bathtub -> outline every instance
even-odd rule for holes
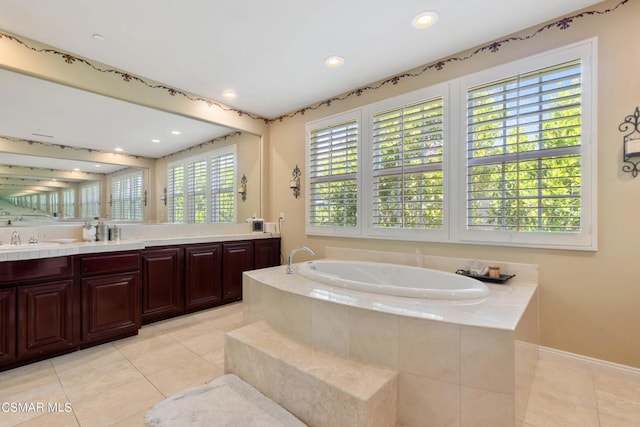
[[[483,298],[490,295],[490,290],[484,283],[471,278],[452,273],[429,269],[402,265],[359,261],[317,260],[303,263],[297,265],[297,272],[306,278],[332,286],[372,293],[422,299],[459,300]]]

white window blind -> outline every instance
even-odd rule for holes
[[[581,60],[576,60],[472,88],[467,91],[467,229],[487,231],[550,232],[581,232],[581,155],[582,93]]]
[[[443,101],[442,96],[432,99],[398,107],[372,115],[372,142],[373,158],[372,187],[373,191],[372,226],[376,228],[442,229],[443,224]]]
[[[40,193],[39,195],[38,206],[38,210],[43,212],[47,212],[48,211],[47,200],[47,194],[45,193]]]
[[[233,153],[226,153],[210,157],[211,197],[211,222],[216,223],[235,223],[235,157]]]
[[[207,163],[205,159],[201,160],[192,162],[187,164],[186,185],[187,207],[186,215],[187,223],[207,223]]]
[[[81,186],[80,191],[80,210],[81,210],[80,214],[82,218],[92,218],[99,217],[100,189],[99,182],[91,182]]]
[[[308,225],[312,227],[329,227],[352,228],[358,226],[357,211],[358,201],[357,197],[358,185],[358,152],[359,124],[357,120],[351,120],[308,131],[308,177],[309,181],[308,208]]]
[[[142,171],[137,171],[132,173],[113,177],[112,181],[111,210],[112,220],[140,221],[143,219],[143,206],[144,202],[143,195],[143,175]]]
[[[64,218],[71,218],[75,217],[75,189],[71,188],[63,190],[63,210],[62,214]]]
[[[168,167],[168,180],[167,195],[168,217],[168,221],[174,223],[185,223],[185,203],[184,184],[185,186],[184,174],[185,168],[183,164]]]
[[[235,145],[230,145],[204,154],[170,163],[167,168],[167,195],[168,221],[178,223],[236,223],[236,215],[235,179],[237,171],[237,149]]]
[[[52,213],[56,213],[57,215],[59,208],[59,195],[57,191],[53,192],[49,192],[49,212]]]

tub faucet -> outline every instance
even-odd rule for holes
[[[295,254],[300,251],[303,250],[311,254],[311,255],[315,255],[314,251],[309,248],[305,246],[300,246],[292,250],[289,256],[288,261],[288,265],[286,270],[286,274],[292,275],[293,273],[292,261]]]
[[[11,238],[11,245],[20,245],[21,242],[19,234],[17,230],[15,231],[13,231]]]

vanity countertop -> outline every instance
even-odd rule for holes
[[[280,237],[279,234],[269,233],[246,233],[244,234],[192,235],[171,237],[167,236],[156,238],[133,239],[116,241],[102,241],[88,242],[78,241],[63,243],[49,241],[32,244],[27,243],[19,245],[0,245],[0,262],[74,255],[83,254],[138,250],[150,247],[191,244],[220,242],[274,238]]]

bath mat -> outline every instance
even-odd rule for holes
[[[300,427],[307,426],[286,410],[265,396],[253,387],[234,374],[227,374],[202,386],[190,388],[178,393],[155,405],[146,415],[145,422],[147,426],[162,427],[210,427],[214,426],[243,427]]]

